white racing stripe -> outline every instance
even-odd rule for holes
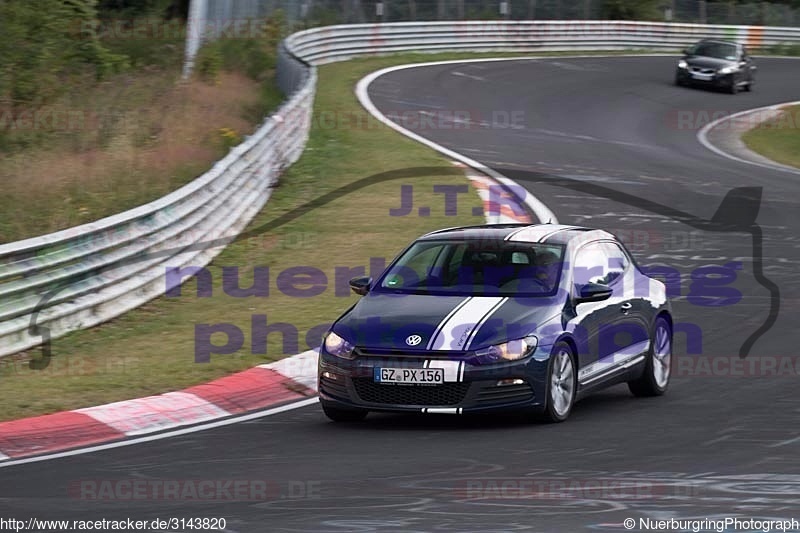
[[[473,298],[471,297],[467,297],[453,308],[438,325],[428,342],[427,349],[429,350],[433,349],[434,342],[444,326],[456,312],[457,312]]]
[[[492,308],[481,320],[475,327],[472,331],[464,347],[465,350],[470,349],[472,343],[477,333],[485,323],[503,304],[507,302],[509,298],[505,297],[495,305]]]
[[[462,408],[422,408],[422,412],[428,414],[462,414]]]
[[[636,359],[649,349],[649,339],[627,347],[615,353],[610,357],[595,362],[583,368],[579,373],[579,382],[585,382],[604,374],[618,367],[622,368],[623,365]]]
[[[457,351],[466,350],[473,332],[491,316],[508,298],[502,297],[472,297],[447,318],[437,329],[438,330],[429,343],[430,349],[437,350],[452,350]]]
[[[537,226],[525,227],[511,233],[505,238],[506,241],[535,242],[544,242],[550,236],[565,230],[576,228],[576,226],[553,224],[546,224]]]

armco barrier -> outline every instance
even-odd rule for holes
[[[474,21],[466,22],[396,23],[321,27],[293,34],[285,41],[278,56],[278,83],[291,96],[256,132],[204,175],[159,200],[93,223],[38,237],[0,246],[0,357],[40,344],[45,336],[52,338],[111,319],[163,293],[165,268],[187,265],[200,266],[206,264],[243,229],[268,200],[271,186],[280,172],[299,158],[309,134],[317,71],[305,61],[315,65],[367,55],[407,51],[499,51],[524,52],[576,50],[658,49],[673,52],[704,36],[734,39],[755,49],[774,44],[800,42],[800,28],[774,28],[603,21]]]

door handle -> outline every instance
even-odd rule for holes
[[[632,304],[628,302],[626,302],[621,305],[621,310],[624,314],[632,308]]]

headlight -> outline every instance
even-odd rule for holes
[[[719,70],[718,73],[724,75],[733,73],[737,71],[739,67],[733,66],[727,66],[729,67],[724,67]]]
[[[532,335],[521,339],[514,340],[501,344],[495,345],[479,350],[475,351],[475,361],[479,364],[486,364],[498,362],[519,360],[526,357],[532,353],[538,345],[538,338]]]
[[[686,61],[682,60],[681,59],[678,63],[678,68],[680,69],[684,69],[688,68],[688,65]]]
[[[324,342],[324,347],[327,352],[332,355],[348,359],[353,359],[354,345],[350,343],[343,338],[332,331],[330,331],[326,336]]]

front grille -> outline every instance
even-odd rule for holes
[[[497,386],[493,384],[486,386],[479,391],[476,399],[478,404],[484,405],[493,404],[510,403],[530,400],[534,396],[533,391],[529,384],[525,383],[526,384],[514,385]]]
[[[338,398],[348,399],[349,395],[345,385],[336,381],[324,377],[320,377],[320,387],[323,392],[331,396],[340,397]]]
[[[706,74],[714,74],[716,70],[707,68],[695,67],[694,66],[690,68],[691,72],[695,73]]]
[[[469,383],[446,383],[441,385],[427,386],[401,385],[393,385],[379,384],[367,378],[358,378],[353,380],[357,395],[365,402],[379,404],[412,405],[419,406],[449,406],[456,405],[463,401],[469,387]]]
[[[356,347],[355,352],[356,356],[395,358],[416,358],[421,360],[432,359],[461,360],[467,352],[459,351],[435,350],[414,351],[401,349],[385,349]]]

